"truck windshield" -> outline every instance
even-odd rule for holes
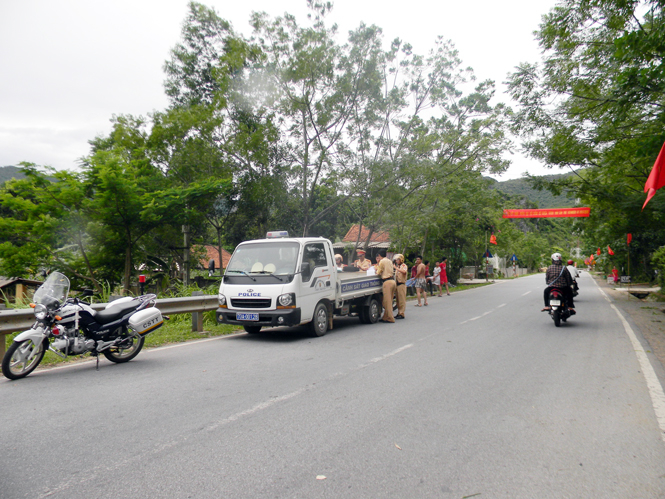
[[[227,267],[226,275],[237,274],[263,274],[286,275],[294,274],[299,252],[299,244],[294,242],[280,242],[277,241],[269,243],[253,243],[243,244],[237,247]]]

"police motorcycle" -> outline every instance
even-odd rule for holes
[[[103,354],[108,360],[117,363],[128,362],[137,356],[144,344],[145,336],[163,325],[164,318],[159,310],[154,307],[156,295],[149,294],[133,298],[127,297],[109,303],[104,310],[97,311],[78,298],[68,298],[70,283],[68,278],[59,272],[52,272],[35,293],[31,305],[34,310],[35,322],[31,328],[17,335],[2,360],[2,374],[13,381],[27,376],[39,365],[48,349],[63,358],[88,353],[97,357],[97,370],[99,366],[99,354]],[[92,290],[85,290],[83,296],[92,296]]]

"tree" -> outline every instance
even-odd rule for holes
[[[644,183],[665,139],[665,85],[663,60],[665,56],[665,19],[662,2],[654,1],[592,0],[565,0],[546,16],[537,35],[545,52],[543,65],[523,64],[510,78],[510,89],[521,106],[515,116],[515,130],[524,136],[526,152],[550,166],[568,167],[578,174],[550,187],[555,193],[564,187],[592,206],[592,217],[584,226],[589,245],[600,246],[606,241],[623,239],[628,231],[641,237],[640,259],[648,262],[650,252],[665,242],[663,233],[655,229],[663,224],[665,201],[655,198],[642,213]],[[607,223],[615,219],[632,223]],[[646,263],[643,272],[650,274]]]
[[[307,235],[318,218],[312,211],[316,188],[326,176],[332,174],[339,166],[335,159],[335,150],[346,138],[346,131],[352,116],[370,105],[372,98],[377,96],[380,80],[377,63],[380,29],[363,25],[349,36],[349,42],[341,47],[335,42],[336,26],[326,27],[324,17],[331,7],[330,3],[320,4],[309,0],[308,3],[314,14],[312,26],[300,27],[292,15],[271,19],[264,13],[253,14],[252,22],[257,42],[265,55],[259,68],[278,92],[275,111],[279,113],[281,130],[290,147],[295,176],[294,180],[301,206],[302,235]]]

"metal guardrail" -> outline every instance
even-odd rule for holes
[[[192,313],[192,331],[202,331],[202,312],[218,309],[218,299],[217,295],[201,295],[199,296],[160,299],[156,299],[156,306],[164,315],[184,313]],[[0,311],[0,359],[4,356],[5,346],[5,335],[30,328],[34,322],[34,314],[32,309],[10,309]],[[103,310],[107,305],[107,303],[98,303],[91,305],[94,310]]]

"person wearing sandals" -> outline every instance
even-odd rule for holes
[[[446,291],[448,296],[450,295],[448,283],[447,272],[447,257],[443,257],[442,261],[440,264],[440,275],[439,273],[440,284],[439,289],[440,291],[438,296],[441,297],[443,294],[443,287],[445,284]]]
[[[416,271],[416,275],[414,285],[416,289],[418,303],[415,305],[419,307],[422,306],[421,301],[421,292],[422,292],[424,300],[424,306],[428,306],[427,297],[427,286],[426,271],[426,267],[423,262],[421,256],[417,256],[415,261]]]
[[[395,265],[396,297],[398,313],[395,317],[397,319],[405,319],[406,299],[406,283],[408,270],[408,266],[404,262],[404,257],[401,253],[394,256]]]

